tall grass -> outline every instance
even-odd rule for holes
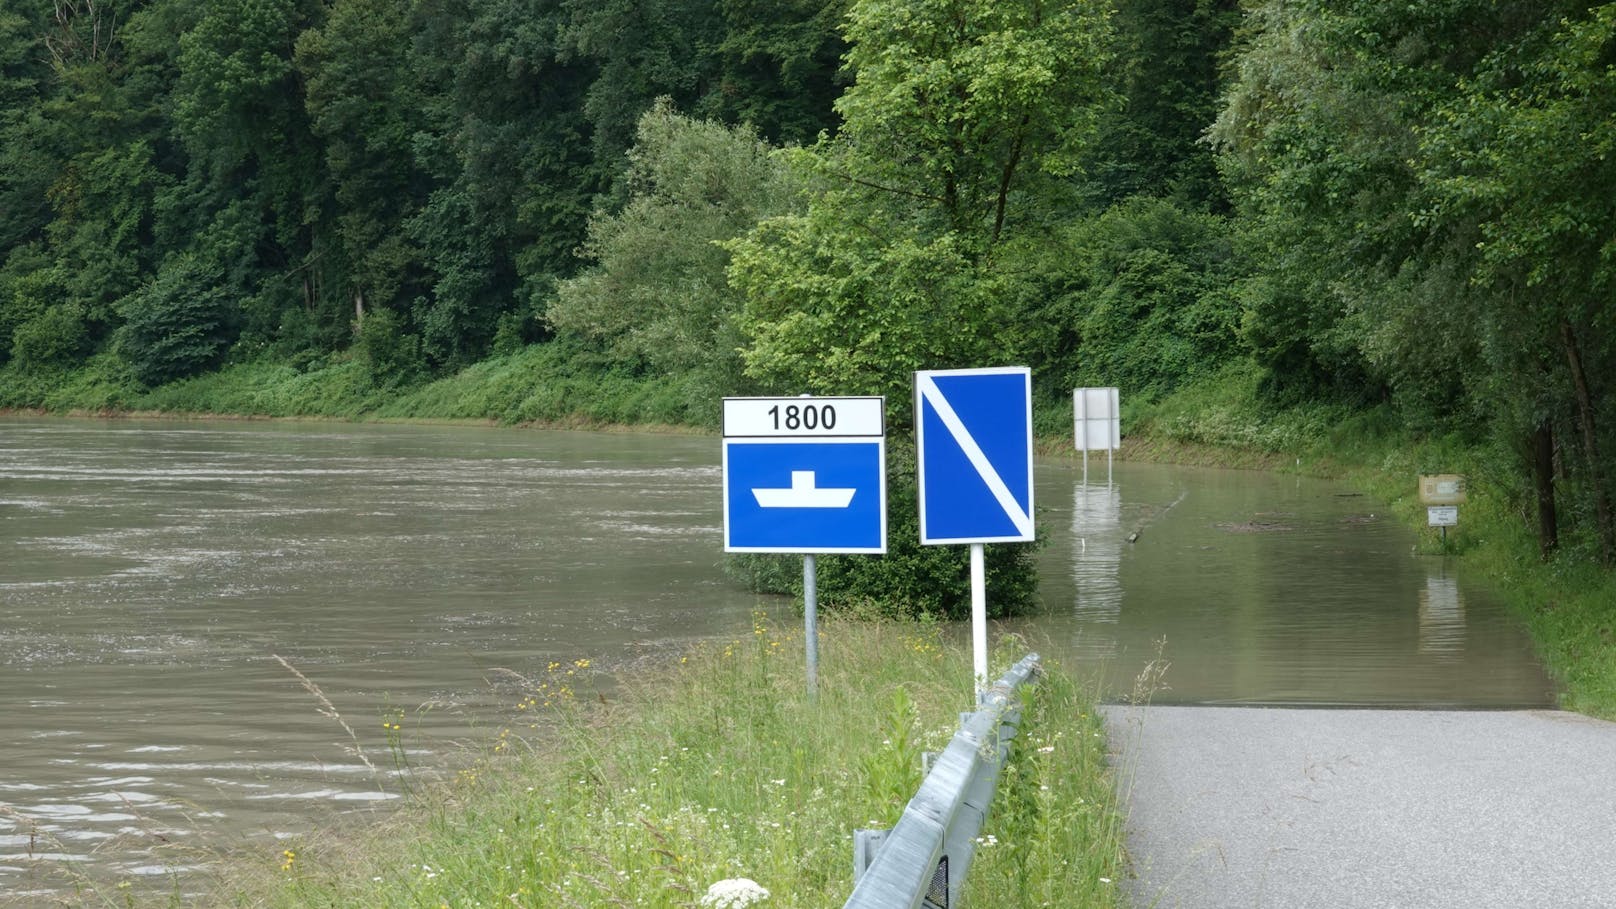
[[[444,788],[427,794],[376,829],[285,843],[232,871],[213,893],[218,904],[261,907],[696,906],[711,883],[748,877],[772,892],[766,907],[839,906],[851,891],[851,830],[893,824],[920,782],[920,754],[946,745],[971,699],[971,660],[929,623],[828,621],[823,625],[818,702],[806,697],[801,634],[759,622],[745,637],[703,645],[670,666],[624,679],[609,697],[593,690],[588,660],[552,665],[541,678],[529,679],[493,749]],[[971,906],[1115,906],[1121,869],[1121,830],[1093,707],[1071,679],[1056,670],[1034,691],[1023,724],[1022,746],[1004,780],[970,876]]]

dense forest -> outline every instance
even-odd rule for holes
[[[626,378],[676,390],[681,421],[709,421],[721,394],[884,393],[902,424],[912,368],[1027,363],[1051,403],[1078,385],[1120,385],[1126,401],[1156,401],[1193,385],[1244,383],[1263,408],[1318,404],[1381,415],[1411,433],[1452,435],[1497,453],[1498,478],[1533,522],[1545,554],[1567,547],[1607,564],[1616,561],[1616,284],[1616,3],[1317,0],[369,0],[7,0],[0,12],[0,406],[43,406],[70,384],[117,408],[145,390],[254,365],[396,393],[503,358],[535,358],[554,374]]]

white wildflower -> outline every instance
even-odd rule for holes
[[[768,899],[770,892],[749,878],[735,878],[718,881],[712,884],[700,901],[700,905],[712,909],[745,909]]]

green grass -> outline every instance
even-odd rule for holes
[[[624,678],[603,701],[593,688],[587,661],[557,666],[527,684],[491,751],[445,786],[424,788],[407,807],[378,826],[276,844],[255,856],[238,856],[212,894],[211,904],[260,907],[693,906],[714,881],[747,876],[771,890],[770,908],[839,906],[851,892],[851,830],[893,824],[920,783],[920,754],[946,745],[970,699],[970,654],[944,640],[934,622],[829,621],[822,628],[820,693],[816,704],[806,698],[801,635],[760,622],[742,639],[709,643],[668,666]],[[1092,702],[1055,666],[1030,697],[1020,745],[1007,773],[969,876],[970,906],[1115,906],[1122,873],[1121,824]],[[996,654],[997,668],[1022,654]]]
[[[142,412],[199,415],[486,421],[508,424],[623,425],[715,425],[720,404],[698,376],[666,377],[644,375],[604,361],[574,344],[559,342],[529,346],[515,353],[486,360],[435,380],[406,385],[376,380],[363,363],[340,355],[299,366],[267,360],[232,364],[218,370],[151,389],[142,388],[114,356],[104,355],[75,370],[25,371],[13,366],[0,370],[0,408],[37,409],[53,412]]]

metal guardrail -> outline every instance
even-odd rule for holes
[[[1037,673],[1039,657],[1034,653],[1027,655],[981,695],[978,711],[962,716],[961,727],[943,753],[937,757],[894,829],[855,832],[855,888],[843,909],[948,909],[957,905],[965,876],[977,846],[976,839],[994,797],[1001,771],[1021,716],[1018,689]]]

